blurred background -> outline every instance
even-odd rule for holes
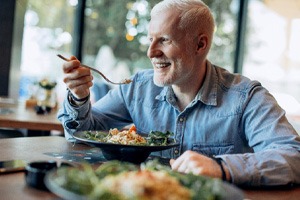
[[[62,81],[62,61],[56,55],[61,54],[67,57],[74,54],[85,64],[98,68],[111,79],[117,81],[123,78],[127,78],[138,70],[152,67],[146,55],[148,45],[147,30],[150,10],[158,0],[21,0],[1,0],[0,7],[0,95],[23,101],[34,95],[37,89],[37,82],[44,79],[48,79],[57,83],[55,88],[58,102],[62,102],[65,92],[65,87]],[[203,0],[213,11],[216,22],[215,39],[208,59],[213,63],[225,68],[232,72],[239,73],[261,82],[276,98],[289,115],[300,115],[300,0]],[[96,77],[91,100],[95,101],[107,92],[113,86],[107,85]]]

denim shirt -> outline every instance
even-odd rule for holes
[[[295,183],[300,183],[300,138],[287,120],[284,110],[279,106],[274,98],[259,82],[250,80],[240,75],[230,73],[224,69],[207,62],[207,71],[203,85],[192,102],[181,112],[178,108],[175,95],[171,87],[158,87],[153,82],[153,70],[144,70],[135,75],[131,84],[119,86],[111,90],[108,94],[92,105],[88,102],[78,107],[72,106],[66,98],[57,116],[65,128],[65,135],[67,139],[72,138],[73,133],[80,130],[108,130],[112,128],[121,128],[129,124],[134,123],[139,133],[148,133],[152,130],[164,131],[172,131],[176,140],[181,143],[178,148],[157,152],[156,155],[171,158],[178,158],[185,150],[192,150],[205,155],[221,157],[228,168],[234,184],[258,186],[263,185],[281,185]]]

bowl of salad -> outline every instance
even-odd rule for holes
[[[165,132],[156,131],[152,131],[148,134],[137,133],[134,125],[128,130],[119,130],[115,128],[108,131],[82,131],[74,133],[74,138],[78,141],[86,144],[90,146],[100,148],[103,155],[107,160],[116,160],[129,162],[138,164],[145,161],[149,156],[152,152],[166,150],[175,147],[179,145],[174,138],[171,137],[175,134],[169,131]]]

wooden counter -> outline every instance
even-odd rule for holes
[[[24,104],[20,103],[12,104],[6,104],[0,103],[0,110],[2,111],[0,115],[0,127],[6,128],[23,129],[42,131],[53,131],[51,130],[63,131],[63,128],[61,124],[57,118],[57,109],[51,111],[50,113],[46,114],[36,114],[36,113],[33,107],[26,108]]]

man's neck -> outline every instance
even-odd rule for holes
[[[181,111],[182,111],[193,101],[201,87],[204,81],[206,72],[206,61],[202,67],[201,65],[201,68],[199,72],[196,76],[192,77],[190,81],[187,83],[180,85],[172,85],[173,91],[177,98],[177,103],[180,110]]]
[[[189,87],[189,90],[182,90],[182,88],[176,88],[176,86],[173,86],[173,90],[176,96],[177,101],[177,105],[178,105],[180,111],[182,111],[193,101],[199,90],[200,89],[196,90],[195,88]]]

